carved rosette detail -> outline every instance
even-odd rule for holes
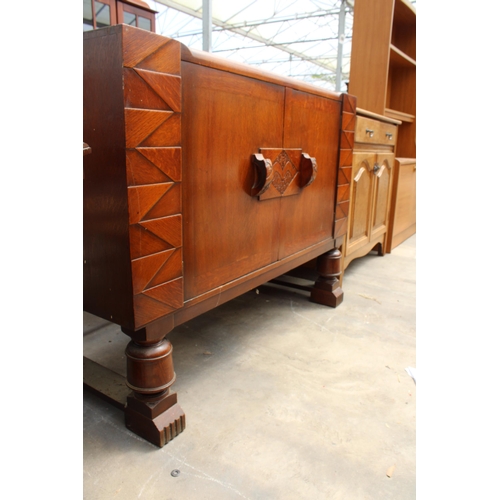
[[[301,189],[311,184],[316,177],[317,171],[316,160],[305,153],[300,149],[260,149],[260,153],[252,155],[252,163],[255,170],[255,181],[251,191],[252,196],[256,196],[261,200],[293,195],[299,193]]]

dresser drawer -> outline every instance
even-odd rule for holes
[[[356,119],[355,142],[374,144],[391,145],[395,145],[397,137],[397,126],[389,123],[361,116],[358,115]]]

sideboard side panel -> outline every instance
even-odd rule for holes
[[[84,310],[111,321],[128,326],[133,325],[131,282],[128,231],[127,183],[125,169],[125,147],[122,79],[122,46],[121,27],[115,26],[109,29],[84,32],[83,53],[83,138],[93,151],[85,158],[83,188],[83,286]]]

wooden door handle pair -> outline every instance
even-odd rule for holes
[[[253,154],[251,159],[255,172],[254,183],[251,190],[251,195],[257,197],[261,200],[297,194],[304,188],[310,185],[315,180],[317,173],[317,165],[315,157],[310,157],[307,153],[303,153],[301,149],[260,149],[260,154]]]

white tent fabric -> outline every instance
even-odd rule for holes
[[[345,91],[349,73],[353,17],[353,0],[212,0],[212,52],[225,58],[258,66],[266,70],[300,79],[332,90]],[[156,32],[177,40],[189,47],[201,50],[203,37],[202,26],[202,0],[145,0],[157,13]],[[341,80],[336,86],[337,60],[341,59]],[[345,14],[341,15],[341,6]]]

